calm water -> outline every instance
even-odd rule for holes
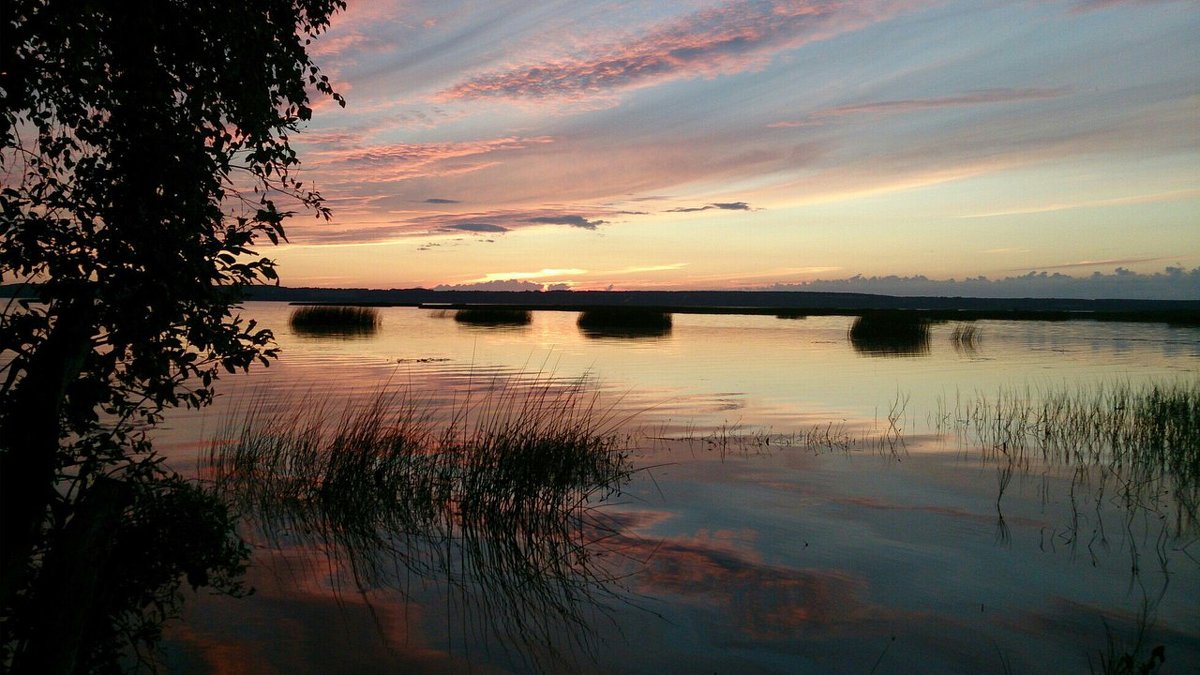
[[[233,411],[259,400],[268,416],[322,403],[328,413],[398,388],[437,417],[501,388],[508,393],[578,381],[630,440],[633,476],[616,495],[594,507],[580,530],[583,579],[547,580],[504,557],[487,540],[440,554],[435,540],[393,537],[369,553],[374,571],[365,577],[338,543],[294,531],[246,530],[256,543],[251,598],[193,597],[185,621],[169,630],[166,666],[188,672],[356,672],[437,671],[752,672],[1087,672],[1113,638],[1130,649],[1145,623],[1147,647],[1165,644],[1166,672],[1200,671],[1200,535],[1162,494],[1146,497],[1151,507],[1125,508],[1114,482],[1035,462],[1019,467],[1010,478],[978,448],[938,432],[936,421],[958,402],[1006,390],[1037,392],[1124,383],[1194,382],[1200,375],[1200,331],[1188,328],[1092,323],[978,322],[975,340],[954,342],[954,324],[934,325],[920,354],[881,355],[849,341],[850,319],[675,315],[673,331],[659,338],[595,338],[579,332],[573,313],[535,312],[528,327],[465,327],[443,313],[407,308],[382,309],[382,328],[365,338],[312,337],[289,332],[286,305],[264,303],[247,306],[246,314],[275,329],[284,356],[269,368],[221,380],[219,403],[203,412],[175,414],[158,434],[158,446],[178,468],[192,472]],[[820,428],[829,442],[807,443]]]

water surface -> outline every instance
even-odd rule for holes
[[[574,312],[534,312],[529,325],[492,327],[457,324],[452,314],[411,308],[382,309],[382,327],[367,336],[296,335],[287,328],[288,305],[252,302],[244,312],[275,330],[284,355],[268,369],[221,379],[219,403],[201,413],[175,413],[158,435],[158,447],[182,470],[194,467],[231,413],[257,399],[268,416],[322,401],[327,412],[397,389],[435,414],[451,414],[490,394],[581,382],[628,440],[634,473],[618,494],[596,504],[577,531],[594,558],[579,564],[596,574],[566,600],[539,605],[539,598],[499,597],[521,586],[504,582],[521,567],[495,542],[458,537],[443,556],[435,539],[406,539],[366,553],[388,570],[364,579],[338,544],[296,532],[247,531],[257,542],[250,599],[194,598],[184,623],[169,631],[168,666],[195,672],[219,672],[236,664],[262,672],[514,671],[675,672],[1081,672],[1096,666],[1111,637],[1132,650],[1139,624],[1147,626],[1146,645],[1165,645],[1168,673],[1200,669],[1200,552],[1195,524],[1172,511],[1169,494],[1132,509],[1119,498],[1119,481],[1072,467],[1024,463],[1005,479],[1005,463],[938,427],[955,403],[1004,391],[1086,390],[1090,387],[1195,381],[1200,374],[1200,331],[1154,324],[980,321],[965,342],[953,323],[933,325],[921,345],[884,350],[850,340],[851,317],[679,316],[662,336],[593,335],[576,328]]]

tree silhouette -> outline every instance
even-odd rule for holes
[[[160,532],[167,550],[141,571],[171,592],[183,573],[194,586],[213,580],[208,570],[234,575],[241,554],[216,503],[161,468],[144,433],[168,407],[208,404],[218,373],[235,371],[275,356],[272,334],[235,314],[238,287],[277,279],[273,261],[254,253],[255,244],[284,238],[283,222],[295,208],[329,218],[321,197],[294,177],[298,159],[288,139],[311,114],[311,90],[345,104],[305,51],[344,0],[90,0],[5,0],[0,15],[0,281],[34,282],[38,302],[10,302],[0,319],[0,600],[4,650],[0,664],[32,672],[62,672],[105,667],[99,657],[113,637],[104,631],[66,635],[68,626],[115,619],[160,596],[121,591],[111,584],[112,560],[135,560],[129,532],[171,526],[147,514],[170,503],[179,519],[215,528],[209,551],[198,551]],[[66,608],[53,605],[68,590]]]

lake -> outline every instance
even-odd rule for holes
[[[234,476],[225,489],[245,516],[244,534],[254,547],[249,598],[189,595],[184,620],[169,626],[161,660],[169,672],[325,673],[330,672],[804,672],[821,673],[1102,672],[1125,654],[1145,663],[1161,645],[1165,673],[1200,672],[1200,528],[1196,521],[1196,448],[1182,448],[1184,466],[1121,451],[1121,441],[1089,430],[1123,423],[1151,388],[1195,393],[1200,379],[1200,329],[1159,324],[987,321],[922,325],[916,338],[893,341],[852,332],[853,318],[675,314],[670,329],[651,335],[582,331],[573,312],[536,311],[525,326],[467,325],[449,311],[384,307],[374,333],[335,335],[291,330],[283,303],[249,303],[243,313],[274,329],[283,356],[268,368],[222,378],[217,403],[202,411],[174,411],[155,434],[157,447],[177,470],[203,477]],[[371,407],[432,432],[451,426],[470,436],[533,409],[542,425],[604,437],[604,459],[564,487],[505,482],[503,496],[495,473],[454,473],[464,487],[418,501],[417,486],[446,485],[446,459],[431,459],[443,482],[397,483],[377,472],[317,507],[302,464],[251,476],[233,460],[240,420],[328,426]],[[1051,409],[1073,411],[1049,431],[1029,421]]]

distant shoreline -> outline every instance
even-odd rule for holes
[[[442,291],[419,289],[382,290],[362,289],[326,289],[255,287],[247,295],[247,300],[288,302],[294,304],[337,304],[384,307],[401,306],[453,310],[484,307],[500,309],[578,312],[600,307],[635,307],[668,313],[697,314],[771,315],[798,319],[807,316],[861,316],[865,314],[916,314],[933,321],[1014,320],[1064,321],[1075,320],[1158,322],[1180,325],[1200,325],[1200,301],[1098,299],[1094,300],[1023,298],[914,297],[851,293],[772,291]]]
[[[454,310],[484,306],[505,309],[556,311],[579,311],[600,307],[639,307],[670,313],[771,315],[792,319],[807,316],[857,316],[884,313],[915,313],[932,320],[1040,320],[1051,321],[1076,320],[1159,322],[1181,325],[1200,325],[1200,301],[1111,299],[982,298],[927,296],[916,297],[855,293],[790,291],[490,291],[407,289],[340,289],[257,286],[244,289],[244,300],[302,304],[330,304],[384,307],[389,306],[419,307]],[[0,297],[33,297],[37,287],[17,284],[0,285]]]

